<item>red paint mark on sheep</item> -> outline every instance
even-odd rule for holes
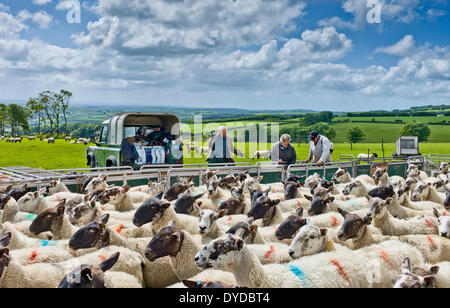
[[[138,189],[141,193],[142,189],[140,186]]]
[[[300,207],[301,207],[302,204],[301,204],[300,200],[296,200],[297,206]]]
[[[442,215],[443,216],[448,216],[446,211],[444,211]]]
[[[331,216],[330,218],[331,222],[331,226],[333,227],[337,227],[339,224],[339,223],[336,217],[335,216]]]
[[[103,255],[99,255],[97,256],[101,259],[101,263],[102,262],[106,261],[106,257]]]
[[[430,236],[427,236],[427,240],[430,242],[431,246],[435,249],[437,247],[433,240]]]
[[[227,220],[230,221],[232,221],[232,216],[228,216]]]
[[[391,260],[390,259],[386,251],[380,248],[377,248],[379,252],[380,256],[380,258],[384,260],[385,262],[391,266],[392,266]]]
[[[330,262],[337,267],[339,274],[348,282],[350,281],[350,277],[348,275],[345,271],[343,266],[341,265],[339,261],[335,259],[331,259]]]
[[[346,200],[345,199],[345,197],[342,193],[340,196],[342,201]]]
[[[226,266],[230,267],[233,266],[234,263],[230,263]]]
[[[434,229],[434,225],[432,223],[429,219],[425,218],[425,221],[427,225],[430,229]]]
[[[38,251],[37,250],[33,250],[31,253],[31,254],[28,260],[29,263],[33,263],[35,262],[38,255]]]
[[[112,227],[113,229],[114,230],[118,233],[120,234],[122,232],[123,228],[123,226],[121,225],[117,225],[119,226],[114,226]]]
[[[271,192],[272,190],[272,193],[276,193],[275,189],[272,188]]]
[[[264,258],[269,261],[271,260],[273,255],[275,251],[275,250],[274,246],[271,245],[268,251],[264,254]]]

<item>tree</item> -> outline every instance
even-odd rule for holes
[[[403,127],[400,133],[401,136],[417,136],[419,137],[419,141],[422,142],[427,141],[429,136],[431,132],[427,124],[425,123],[418,123],[410,122],[403,126]]]
[[[351,142],[352,143],[357,143],[364,140],[365,139],[365,135],[363,131],[358,127],[354,127],[347,132],[347,140]]]
[[[7,115],[8,119],[7,121],[11,129],[11,135],[14,136],[21,134],[19,130],[21,127],[23,131],[29,131],[30,129],[28,119],[32,117],[32,112],[28,109],[15,104],[11,104],[7,106]]]
[[[4,104],[0,104],[0,133],[1,135],[5,135],[5,130],[7,123],[8,118],[6,117],[8,116],[7,111],[7,106]]]
[[[61,103],[61,109],[63,113],[64,121],[64,131],[67,135],[67,118],[66,114],[67,110],[69,107],[70,101],[73,95],[73,93],[69,91],[65,90],[60,90],[60,94],[59,94],[61,98],[60,105]]]
[[[334,118],[334,113],[330,111],[319,112],[320,119],[320,123],[321,122],[331,123]]]
[[[45,122],[45,118],[43,112],[43,105],[41,101],[37,98],[30,98],[26,105],[34,114],[38,116],[38,133],[40,136],[41,132],[41,120],[44,120]]]

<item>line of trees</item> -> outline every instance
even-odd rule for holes
[[[28,120],[32,118],[32,114],[29,109],[16,104],[11,104],[7,105],[3,104],[0,104],[0,135],[6,135],[7,128],[10,128],[10,134],[13,136],[17,136],[21,134],[21,129],[24,133],[30,130],[29,124]]]
[[[47,122],[50,126],[50,132],[52,135],[55,131],[58,136],[61,132],[60,122],[62,117],[64,121],[64,133],[67,133],[67,111],[69,107],[71,99],[73,95],[72,92],[65,90],[60,90],[60,92],[45,91],[40,93],[37,97],[29,99],[26,105],[38,119],[38,133],[41,134],[41,123],[46,131]]]

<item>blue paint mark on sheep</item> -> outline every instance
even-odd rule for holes
[[[55,241],[42,240],[41,243],[41,244],[43,247],[50,246],[57,246],[57,243],[59,242]]]
[[[302,282],[305,287],[310,288],[311,286],[311,285],[306,275],[299,267],[292,265],[287,265],[290,271]]]
[[[36,217],[38,215],[30,214],[28,215],[27,215],[25,219],[29,221],[33,221]]]

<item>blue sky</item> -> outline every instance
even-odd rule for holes
[[[405,108],[420,105],[450,103],[450,20],[447,0],[430,1],[416,0],[373,0],[380,9],[381,24],[367,22],[368,0],[327,1],[323,0],[178,0],[101,0],[97,1],[57,0],[0,0],[0,101],[24,101],[44,90],[68,89],[73,91],[75,104],[150,105],[213,107],[234,107],[252,109],[301,108],[342,111]],[[68,23],[66,16],[73,5],[80,3],[81,23]]]

